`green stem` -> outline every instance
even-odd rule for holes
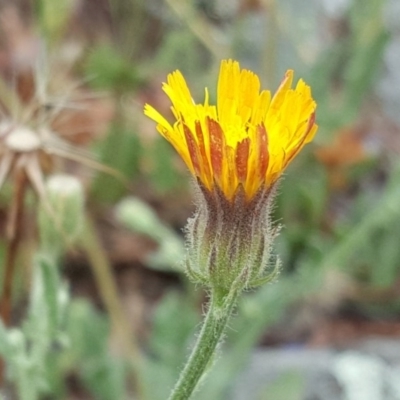
[[[227,304],[224,312],[217,311],[216,302],[212,295],[207,313],[196,343],[188,360],[180,376],[178,381],[171,394],[169,400],[188,400],[194,391],[200,379],[209,365],[217,349],[219,343],[222,341],[224,332],[235,305],[237,296],[233,296],[229,298],[229,304]]]
[[[107,257],[101,244],[93,222],[88,215],[85,222],[85,231],[83,237],[83,245],[87,255],[91,263],[92,268],[101,296],[110,317],[113,329],[118,336],[119,342],[121,343],[122,349],[127,356],[134,372],[133,383],[139,399],[146,399],[145,392],[140,366],[143,364],[143,355],[140,350],[134,335],[127,321],[123,311],[116,283],[112,272],[112,268],[108,261]]]

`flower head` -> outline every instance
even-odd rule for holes
[[[177,121],[172,125],[158,112],[149,105],[145,105],[145,114],[157,122],[157,129],[176,149],[199,182],[198,209],[187,225],[187,273],[196,282],[202,283],[211,289],[214,297],[221,300],[219,308],[224,311],[224,301],[242,290],[258,286],[272,279],[278,270],[279,261],[272,253],[272,244],[278,230],[271,225],[270,213],[275,183],[291,160],[296,156],[305,144],[311,141],[317,129],[315,122],[315,103],[311,96],[310,88],[301,79],[292,90],[293,71],[288,71],[276,93],[272,97],[269,91],[260,91],[259,78],[250,71],[240,69],[238,62],[228,60],[221,63],[216,106],[209,104],[209,97],[206,89],[204,104],[195,104],[183,77],[179,71],[170,74],[163,88],[172,103],[172,111]],[[276,259],[273,272],[268,271],[272,259]]]
[[[246,198],[249,202],[259,191],[271,188],[293,158],[297,155],[304,145],[312,140],[316,132],[315,115],[316,104],[312,98],[310,87],[305,84],[303,80],[299,80],[296,87],[292,90],[293,71],[289,69],[274,96],[267,90],[260,91],[260,82],[258,76],[249,70],[241,69],[237,61],[225,60],[221,62],[217,94],[217,105],[210,105],[208,92],[206,88],[204,104],[196,104],[193,100],[185,80],[179,70],[169,74],[163,89],[173,103],[171,108],[176,120],[172,125],[157,111],[149,105],[145,105],[145,114],[157,122],[157,129],[175,148],[187,165],[192,174],[197,177],[205,188],[211,191],[217,188],[221,191],[227,200],[232,201],[238,191],[239,187],[243,189]]]

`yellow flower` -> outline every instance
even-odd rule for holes
[[[191,171],[210,192],[218,186],[226,198],[231,202],[241,185],[249,202],[261,190],[270,188],[280,176],[286,167],[299,152],[305,144],[311,141],[316,133],[315,114],[316,104],[311,95],[310,87],[300,80],[292,90],[293,71],[288,69],[283,80],[273,97],[267,89],[260,92],[260,82],[258,76],[246,69],[241,70],[238,62],[230,60],[222,60],[218,82],[217,105],[210,105],[208,93],[206,88],[204,104],[196,104],[193,100],[185,80],[179,70],[169,74],[163,89],[173,103],[171,109],[177,121],[172,125],[157,111],[149,105],[145,104],[145,114],[156,122],[158,131],[173,145]]]

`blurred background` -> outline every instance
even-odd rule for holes
[[[142,115],[146,101],[168,116],[170,103],[160,88],[168,73],[178,68],[185,76],[196,101],[203,102],[205,85],[214,100],[220,59],[233,58],[259,75],[264,88],[276,89],[287,68],[310,84],[317,103],[318,136],[289,167],[281,182],[273,217],[283,228],[275,247],[284,264],[278,282],[244,295],[231,326],[220,357],[195,398],[199,400],[337,400],[400,400],[400,15],[399,0],[279,0],[1,0],[0,5],[0,253],[3,324],[0,328],[0,351],[3,361],[2,395],[7,399],[130,399],[165,400],[178,375],[200,323],[207,295],[188,281],[183,272],[184,242],[182,229],[194,210],[190,179],[182,160],[156,131],[154,123]],[[65,200],[52,200],[48,179],[57,174],[56,194],[68,192],[67,178],[83,188],[84,199],[71,209]],[[78,240],[64,240],[76,226],[80,234]]]

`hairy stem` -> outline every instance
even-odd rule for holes
[[[237,296],[233,296],[229,301],[223,313],[215,311],[217,308],[215,299],[212,295],[207,313],[196,343],[175,387],[170,395],[169,400],[186,400],[190,398],[202,376],[212,360],[219,343],[222,341],[225,330],[235,305]]]

